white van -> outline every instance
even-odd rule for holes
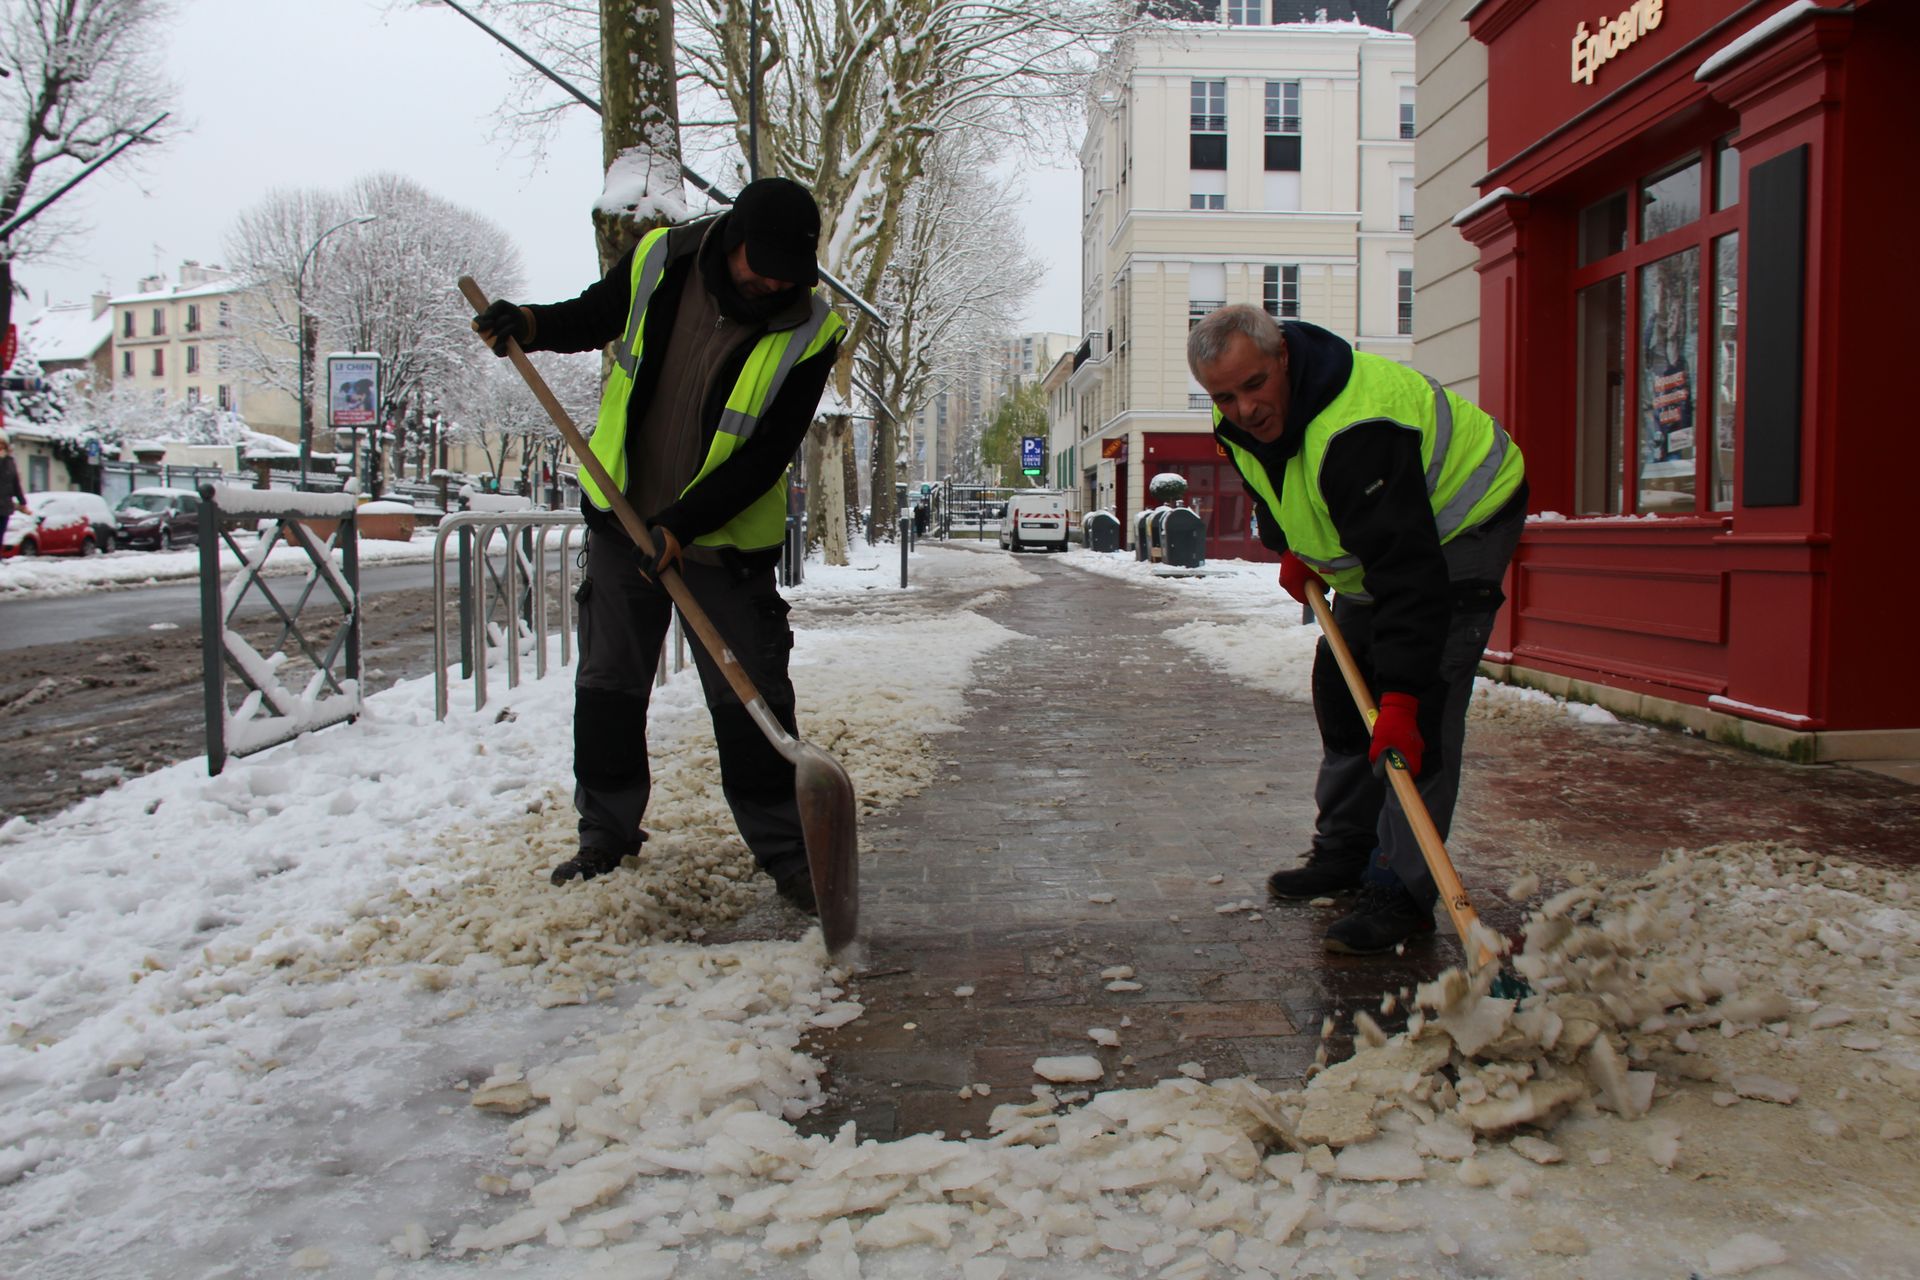
[[[1067,497],[1063,493],[1036,490],[1017,492],[1010,496],[1000,525],[999,542],[1002,547],[1016,552],[1032,548],[1065,551],[1068,547],[1069,514]]]

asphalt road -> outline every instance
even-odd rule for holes
[[[200,586],[196,579],[144,587],[0,602],[0,652],[58,644],[68,644],[137,633],[168,625],[197,630],[200,625]],[[360,574],[362,593],[369,598],[395,591],[432,588],[432,564],[364,565]],[[297,599],[302,579],[297,575],[277,575],[264,580],[289,609]],[[270,615],[272,607],[254,590],[242,601],[241,618]],[[449,564],[449,592],[454,591],[458,571]]]

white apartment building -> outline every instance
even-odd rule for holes
[[[1354,21],[1271,22],[1299,5],[1191,0],[1187,8],[1213,16],[1139,40],[1097,72],[1083,147],[1083,340],[1069,384],[1081,507],[1113,509],[1125,528],[1144,502],[1146,482],[1161,471],[1178,470],[1189,480],[1189,500],[1209,521],[1209,556],[1262,558],[1242,484],[1212,439],[1208,401],[1185,365],[1186,332],[1197,318],[1225,303],[1261,304],[1275,316],[1319,324],[1372,353],[1409,360],[1413,335],[1414,51],[1412,39]]]
[[[242,379],[230,350],[242,283],[224,269],[189,261],[182,263],[178,284],[169,285],[158,275],[142,281],[138,293],[112,298],[115,386],[152,391],[168,403],[207,404],[239,413],[252,429],[294,441],[299,437],[293,397]]]

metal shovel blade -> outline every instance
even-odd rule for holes
[[[797,806],[825,944],[830,954],[837,954],[855,939],[858,920],[858,873],[855,798],[850,779],[841,765],[824,750],[802,741],[794,758]]]

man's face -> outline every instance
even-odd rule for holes
[[[1249,336],[1235,332],[1219,359],[1199,367],[1196,375],[1209,396],[1225,417],[1262,443],[1274,443],[1283,433],[1290,391],[1284,357],[1265,355]]]
[[[732,248],[728,256],[729,269],[734,284],[741,294],[748,298],[759,298],[794,287],[792,282],[762,275],[754,271],[748,263],[745,242]]]

